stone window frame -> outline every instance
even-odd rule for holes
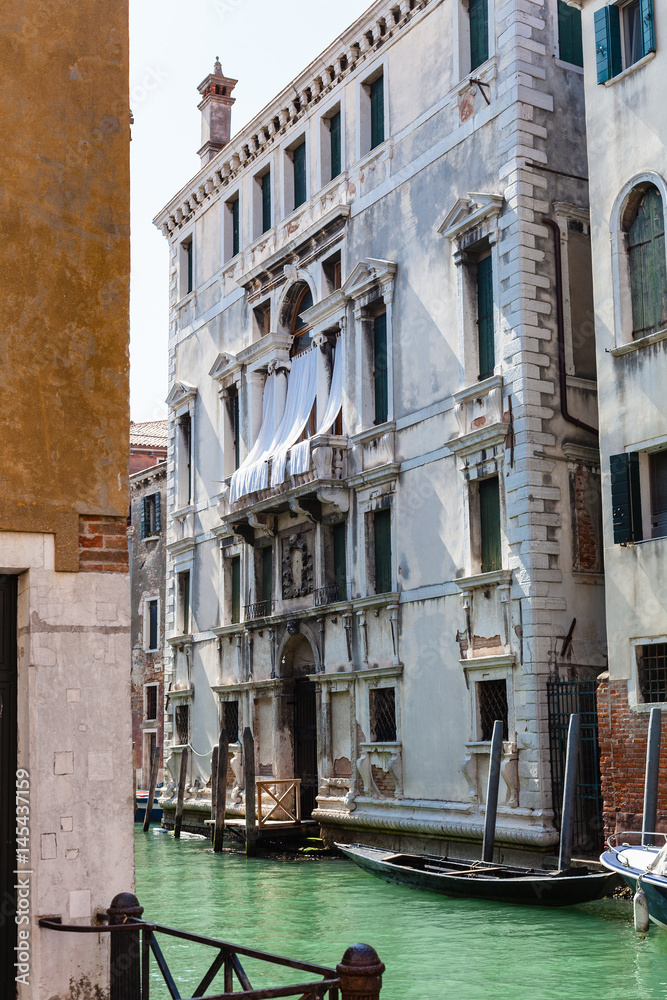
[[[173,502],[170,506],[170,515],[189,512],[194,508],[195,485],[196,451],[195,441],[197,388],[186,383],[176,382],[166,399],[169,411],[170,437],[174,440],[169,458],[173,466],[174,483],[173,492]],[[179,422],[185,415],[190,417],[190,479],[189,484],[184,483],[182,469],[183,461]],[[183,501],[188,486],[189,500]]]
[[[279,183],[280,199],[276,206],[280,211],[280,218],[284,220],[295,212],[304,210],[313,196],[311,174],[312,156],[310,130],[310,122],[304,122],[303,127],[283,142],[279,149],[279,159],[280,167],[278,179]],[[305,143],[306,198],[299,206],[295,206],[293,155],[294,150]],[[274,211],[274,220],[277,220],[277,213]]]
[[[159,703],[158,699],[159,689],[159,681],[152,681],[144,684],[143,687],[143,721],[146,722],[156,723],[159,717]],[[150,687],[156,690],[156,716],[148,717],[148,699],[147,692]]]
[[[142,603],[143,631],[143,647],[145,652],[160,652],[160,638],[161,630],[160,626],[161,614],[161,606],[162,602],[159,593],[154,595],[144,595]],[[150,623],[149,606],[152,602],[157,604],[157,646],[150,646]]]
[[[220,596],[219,601],[219,619],[223,626],[242,628],[244,602],[243,601],[244,585],[246,579],[245,554],[246,544],[240,539],[220,548],[219,583],[218,592]],[[238,557],[240,561],[240,613],[238,622],[232,622],[232,579],[231,560]]]
[[[623,224],[623,219],[633,192],[640,186],[651,184],[657,188],[662,199],[665,228],[667,233],[667,183],[661,174],[651,169],[637,173],[625,183],[617,195],[610,214],[609,229],[610,236],[613,291],[613,321],[614,343],[612,354],[622,354],[667,338],[667,328],[644,337],[633,340],[633,325],[629,255],[627,245],[627,232]]]
[[[176,307],[180,307],[191,296],[196,295],[196,253],[195,226],[194,221],[185,226],[180,234],[177,244],[177,269],[176,284],[177,290]],[[191,246],[192,262],[192,287],[188,289],[188,254],[186,250],[187,245]]]
[[[251,189],[250,206],[250,220],[251,246],[256,242],[269,239],[269,235],[276,225],[277,221],[277,212],[275,156],[272,151],[268,156],[257,162],[249,180]],[[263,208],[261,179],[270,172],[270,183],[271,225],[263,230]]]
[[[569,222],[581,223],[583,230],[583,235],[588,236],[591,246],[592,255],[592,236],[590,222],[590,212],[573,204],[564,202],[553,202],[554,218],[560,230],[561,259],[563,282],[562,294],[566,372],[569,379],[576,378],[572,322],[572,314],[570,290],[569,234],[570,234]],[[595,336],[594,311],[591,320],[591,333]],[[591,257],[591,270],[593,267],[592,256]],[[596,386],[592,380],[591,385]]]
[[[319,154],[317,158],[317,186],[318,192],[337,181],[341,181],[347,175],[346,108],[346,94],[344,89],[342,93],[334,92],[317,113],[315,126],[318,139]],[[338,111],[341,117],[341,170],[339,174],[333,177],[327,176],[331,173],[330,150],[330,125],[327,125]]]
[[[221,249],[221,258],[223,262],[223,269],[227,268],[244,250],[243,231],[244,200],[241,181],[239,183],[225,192],[225,196],[222,202]],[[238,252],[234,254],[233,237],[233,213],[232,204],[238,200],[239,206],[239,243]]]
[[[364,502],[358,497],[359,509],[359,520],[362,526],[364,545],[364,571],[366,596],[382,598],[397,593],[397,517],[395,509],[395,493],[391,493],[380,496],[373,496]],[[375,571],[374,516],[376,512],[389,509],[390,515],[390,546],[391,568],[391,590],[376,593]]]
[[[496,0],[488,0],[488,50],[487,59],[472,70],[471,67],[469,17],[468,0],[454,0],[452,7],[452,38],[454,42],[453,47],[453,76],[456,81],[464,81],[472,75],[478,77],[483,69],[495,58],[497,50],[497,43],[495,26],[496,18]]]
[[[645,702],[641,700],[639,677],[638,654],[640,646],[667,644],[667,633],[659,635],[632,637],[630,641],[629,657],[628,704],[629,708],[637,713],[648,713],[654,707],[667,707],[667,702]]]
[[[375,61],[357,81],[356,90],[355,152],[355,161],[358,162],[376,154],[391,140],[389,91],[388,86],[388,57],[384,55]],[[383,81],[384,136],[382,142],[371,148],[371,110],[370,87],[381,76]]]
[[[470,743],[490,745],[490,741],[482,741],[480,737],[481,728],[480,709],[477,684],[481,681],[494,680],[505,680],[508,706],[508,737],[510,742],[514,740],[517,727],[516,722],[515,691],[514,675],[516,664],[514,654],[502,654],[497,656],[481,657],[460,661],[464,671],[469,692],[469,722],[471,737]]]
[[[479,505],[477,499],[477,482],[497,475],[499,488],[500,513],[501,569],[489,572],[489,576],[502,572],[508,568],[510,549],[507,532],[507,520],[506,497],[504,481],[504,458],[498,448],[493,448],[491,456],[487,454],[487,449],[483,449],[466,457],[463,472],[465,482],[464,529],[467,540],[464,577],[484,576],[481,571],[481,529],[479,515]]]

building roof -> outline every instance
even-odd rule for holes
[[[167,448],[167,420],[152,421],[139,423],[130,422],[130,446],[142,448]]]

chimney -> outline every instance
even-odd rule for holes
[[[203,98],[198,107],[202,114],[202,146],[198,152],[201,158],[201,167],[206,164],[229,142],[231,135],[231,109],[236,100],[231,95],[238,81],[224,76],[219,58],[216,57],[213,73],[207,76],[197,89]]]

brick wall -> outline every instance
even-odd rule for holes
[[[626,830],[640,830],[642,823],[646,754],[649,712],[632,710],[628,705],[627,681],[610,682],[607,674],[601,674],[597,690],[599,737],[601,752],[601,775],[604,810],[605,835]],[[667,832],[667,714],[663,712],[657,823],[658,830]]]
[[[79,572],[115,572],[128,573],[129,564],[126,517],[109,517],[89,515],[81,515],[79,521]]]

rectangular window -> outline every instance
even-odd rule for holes
[[[191,236],[190,238],[181,244],[181,265],[182,269],[181,280],[181,296],[186,295],[193,291],[194,285],[194,263],[193,240]]]
[[[371,742],[378,743],[397,742],[395,691],[394,687],[370,689],[369,694],[369,699]]]
[[[494,321],[493,284],[492,259],[489,254],[477,261],[477,315],[478,337],[479,379],[482,380],[493,375],[495,364]]]
[[[294,194],[294,208],[296,209],[307,200],[306,152],[306,143],[304,141],[294,149],[292,153],[293,165]]]
[[[623,4],[608,4],[594,13],[594,21],[597,67],[597,82],[601,84],[614,77],[655,49],[655,39],[653,5],[653,0],[632,0]]]
[[[272,226],[272,212],[271,189],[271,172],[269,171],[260,178],[262,209],[262,233],[268,231]]]
[[[235,556],[230,561],[231,606],[231,622],[236,623],[240,622],[241,612],[241,573],[240,556]]]
[[[147,651],[154,651],[158,649],[159,643],[158,610],[159,604],[158,599],[151,599],[146,602],[147,626]]]
[[[150,721],[157,719],[157,703],[158,685],[147,685],[145,688],[145,720]]]
[[[191,482],[191,418],[189,414],[185,414],[177,420],[177,483],[178,503],[180,507],[189,505],[192,499]]]
[[[240,251],[240,199],[238,198],[231,203],[232,223],[232,256],[236,256]]]
[[[267,615],[271,613],[271,606],[273,590],[273,555],[271,546],[268,546],[261,550],[261,600],[265,606],[265,612]]]
[[[161,500],[159,492],[143,497],[142,503],[141,536],[145,538],[157,535],[161,529]]]
[[[238,389],[233,395],[231,399],[232,415],[233,446],[234,452],[234,471],[239,468],[240,464],[240,411]]]
[[[471,72],[488,59],[489,55],[488,37],[489,31],[488,0],[469,0],[470,60]]]
[[[494,722],[498,720],[503,723],[503,740],[508,740],[508,707],[506,679],[479,681],[476,687],[479,718],[479,739],[484,742],[492,740]]]
[[[338,523],[333,526],[332,536],[333,544],[333,574],[337,597],[336,600],[344,600],[347,595],[346,576],[347,578],[346,561],[346,525],[344,521]]]
[[[380,76],[370,84],[371,144],[370,148],[373,149],[383,143],[385,138],[384,115],[384,76]]]
[[[190,571],[178,573],[177,578],[178,618],[179,634],[185,635],[189,634],[190,626]]]
[[[651,538],[667,537],[667,450],[653,453],[648,456],[650,493]]]
[[[501,535],[500,512],[499,481],[498,476],[493,476],[479,481],[479,505],[480,527],[481,561],[481,573],[492,572],[501,569]]]
[[[376,425],[386,422],[388,418],[388,369],[387,346],[387,332],[386,313],[381,313],[374,319],[373,330],[373,353],[374,411],[374,421]]]
[[[235,701],[222,702],[221,711],[221,727],[225,729],[229,743],[235,743],[239,741],[239,702]]]
[[[376,511],[373,517],[374,551],[375,593],[378,594],[390,592],[392,588],[391,545],[391,513],[389,507],[381,510]]]
[[[583,68],[583,51],[582,40],[581,11],[568,5],[564,0],[558,0],[558,24],[559,56],[561,60]]]
[[[185,746],[189,744],[190,737],[189,726],[189,707],[186,703],[180,705],[176,705],[174,714],[176,745],[181,746]]]
[[[643,703],[655,703],[667,701],[667,643],[653,643],[636,647],[639,689]]]
[[[610,456],[610,468],[612,515],[614,543],[619,544],[643,540],[639,465],[639,454],[634,452]]]
[[[330,131],[330,151],[331,173],[330,179],[332,180],[340,174],[342,169],[342,157],[341,114],[339,110],[331,118],[329,123]]]

